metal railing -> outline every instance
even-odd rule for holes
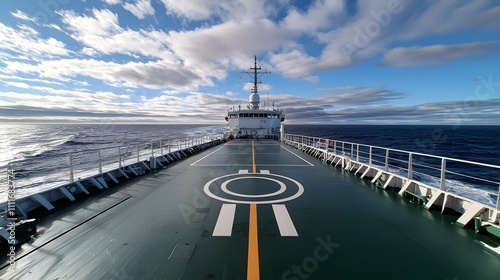
[[[102,148],[59,153],[52,155],[46,155],[40,158],[36,158],[10,163],[11,169],[14,169],[15,179],[16,197],[21,198],[36,193],[56,188],[75,181],[108,172],[115,169],[165,155],[173,152],[186,149],[195,146],[211,142],[223,138],[223,134],[212,134],[207,135],[170,139],[160,141],[130,145],[125,145]],[[0,202],[6,199],[7,186],[1,186],[0,193],[1,198]]]
[[[500,166],[477,162],[402,150],[335,140],[291,134],[285,134],[285,140],[303,146],[315,148],[323,151],[328,155],[344,156],[354,161],[378,168],[390,173],[420,182],[447,192],[454,193],[472,200],[500,209]]]

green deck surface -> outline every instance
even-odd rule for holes
[[[484,279],[500,279],[500,258],[481,246],[474,231],[451,224],[451,217],[432,212],[393,194],[380,189],[346,171],[335,168],[274,141],[255,141],[255,161],[258,174],[263,170],[293,179],[303,185],[304,193],[297,198],[280,204],[285,205],[298,233],[297,237],[281,236],[271,204],[257,204],[260,269],[261,279]],[[212,236],[223,202],[207,196],[203,189],[206,183],[218,177],[237,173],[241,170],[252,172],[252,141],[232,141],[188,158],[173,166],[133,180],[108,197],[93,199],[69,210],[63,215],[55,214],[53,220],[44,223],[41,234],[33,244],[25,244],[17,254],[21,256],[46,240],[118,202],[124,201],[109,210],[50,242],[16,262],[15,272],[9,272],[5,267],[0,273],[2,279],[246,279],[249,223],[249,204],[237,204],[231,236]],[[280,186],[268,180],[247,178],[235,180],[226,185],[231,191],[253,195],[275,192]],[[276,198],[291,196],[295,191],[288,180],[282,179],[288,189]],[[214,180],[213,188],[217,188],[225,179]],[[256,175],[240,174],[230,178]],[[230,197],[226,194],[218,192],[219,196]]]

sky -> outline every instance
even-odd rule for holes
[[[282,0],[268,1],[258,0],[41,0],[37,1],[3,1],[0,11],[0,123],[84,123],[225,124],[224,117],[228,107],[248,104],[252,78],[241,71],[249,71],[255,55],[262,70],[271,72],[260,77],[259,91],[264,107],[274,104],[283,108],[288,124],[432,124],[440,125],[500,124],[500,2],[493,0],[458,1],[410,0],[318,0],[314,1]]]

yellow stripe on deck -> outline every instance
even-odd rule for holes
[[[248,254],[247,273],[247,280],[256,280],[260,279],[259,259],[258,246],[258,238],[257,215],[257,204],[250,204],[249,232]],[[257,173],[255,161],[254,141],[252,141],[252,173]]]
[[[258,240],[257,219],[257,204],[251,204],[250,207],[249,235],[248,256],[248,264],[247,279],[250,280],[260,279],[259,266]]]

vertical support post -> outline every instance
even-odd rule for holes
[[[282,123],[279,125],[281,126],[280,129],[280,135],[281,143],[285,142],[284,141],[285,134],[284,129],[284,124]]]
[[[118,156],[119,168],[122,168],[122,160],[121,151],[121,147],[119,147],[118,150]]]
[[[496,206],[496,210],[499,211],[500,211],[500,186],[499,184],[498,193]]]
[[[150,146],[151,144],[151,155],[153,159],[154,157],[154,145],[153,144],[155,143],[151,142]]]
[[[412,153],[409,153],[408,166],[408,179],[413,179],[412,161]]]
[[[74,182],[73,165],[73,157],[71,152],[69,155],[68,161],[69,160],[70,173],[69,174],[70,183],[73,183]]]
[[[101,151],[99,148],[98,153],[98,165],[99,173],[102,177],[102,164],[101,155]]]
[[[372,146],[370,146],[369,149],[369,166],[372,166]]]
[[[359,144],[357,144],[356,147],[357,147],[356,150],[356,161],[359,162]]]
[[[171,153],[171,142],[169,139],[167,143],[168,147],[168,153]]]
[[[342,155],[345,156],[344,147],[345,142],[342,142]]]
[[[389,149],[386,149],[385,162],[385,171],[388,171],[389,166],[388,162],[389,158]]]
[[[329,140],[327,139],[325,139],[325,156],[324,160],[326,163],[327,158],[328,160],[329,154]]]
[[[336,149],[337,143],[336,139],[335,141],[334,139],[334,146],[333,151],[334,149],[334,154],[337,155]]]
[[[351,143],[351,149],[350,158],[352,159],[354,152],[354,145],[355,144]]]
[[[440,187],[440,190],[445,190],[445,186],[446,162],[446,158],[442,158],[441,169]]]
[[[137,164],[140,160],[140,145],[137,145]]]

